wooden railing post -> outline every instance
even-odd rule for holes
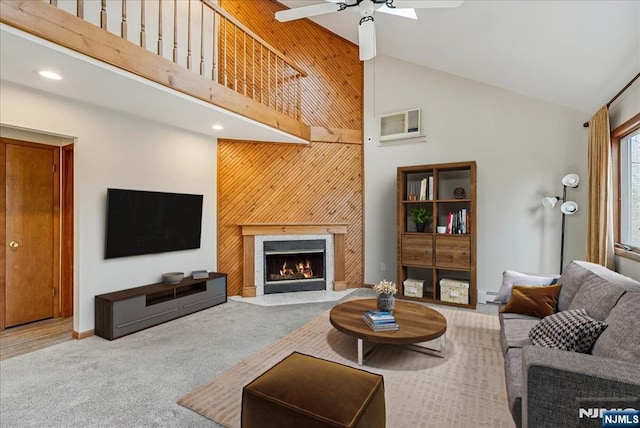
[[[177,30],[177,0],[174,0],[173,17],[173,51],[173,62],[176,63],[178,62],[178,53]]]
[[[101,3],[100,22],[100,26],[101,28],[106,30],[107,28],[107,15],[106,4],[106,0],[102,0]]]
[[[157,53],[159,56],[163,56],[163,51],[162,30],[162,0],[158,0],[159,11],[158,14],[158,34],[157,49]]]
[[[204,3],[201,2],[200,5],[201,5],[200,26],[200,66],[199,71],[200,75],[204,76]]]
[[[121,32],[121,37],[125,39],[127,39],[127,23],[126,14],[127,16],[126,9],[126,0],[122,0],[122,11]]]
[[[187,32],[187,69],[191,69],[192,67],[191,54],[191,6],[192,2],[190,1],[189,0],[188,5]]]
[[[145,22],[145,0],[141,0],[141,17],[140,38],[140,45],[141,47],[146,48],[146,43]]]

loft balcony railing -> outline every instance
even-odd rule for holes
[[[301,123],[302,79],[307,74],[291,60],[270,45],[210,0],[13,0],[4,3],[0,17],[1,21],[109,63],[190,94],[219,106],[307,139],[309,135],[309,127]],[[81,26],[89,23],[101,30],[146,50],[212,83],[242,96],[246,101],[229,100],[228,92],[222,91],[219,97],[214,93],[192,88],[203,84],[180,84],[175,82],[189,77],[182,72],[176,79],[176,71],[167,76],[145,75],[145,66],[135,65],[141,61],[123,58],[120,50],[114,53],[104,49],[92,49],[85,40],[75,41],[73,36],[96,38],[96,34],[84,36]],[[72,32],[68,32],[75,22],[69,22],[69,13],[86,23],[76,22]],[[60,13],[67,14],[67,19],[61,19]],[[290,120],[281,120],[282,114]]]

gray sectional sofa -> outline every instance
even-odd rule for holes
[[[500,313],[501,343],[504,354],[508,404],[516,426],[533,428],[546,427],[601,426],[601,419],[588,417],[593,408],[630,408],[640,409],[640,282],[624,276],[593,263],[573,261],[566,268],[556,283],[562,284],[557,304],[557,312],[572,309],[586,309],[590,317],[607,323],[606,329],[601,333],[589,354],[585,354],[532,345],[528,335],[530,330],[541,320],[535,317],[511,313]]]

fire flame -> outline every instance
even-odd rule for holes
[[[307,260],[303,263],[301,262],[296,264],[297,272],[303,274],[305,278],[312,278],[313,274],[312,270],[311,269],[310,262],[311,261]]]
[[[306,278],[313,278],[313,271],[312,271],[310,262],[311,261],[307,260],[304,262],[295,263],[296,273],[301,274]],[[280,275],[293,275],[295,271],[291,268],[287,267],[287,263],[285,261],[280,271]]]

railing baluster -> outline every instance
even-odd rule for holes
[[[140,45],[141,47],[146,48],[146,43],[145,22],[145,0],[141,0],[141,14]]]
[[[287,81],[288,79],[287,86],[287,115],[291,116],[291,108],[292,110],[291,103],[291,96],[293,92],[292,89],[293,82],[292,77],[288,76]]]
[[[158,0],[159,11],[158,14],[158,38],[157,47],[158,55],[163,56],[163,51],[162,30],[162,0]]]
[[[264,59],[263,46],[261,43],[260,48],[260,102],[264,104],[264,69],[263,64],[264,66]]]
[[[125,39],[127,39],[127,29],[126,8],[126,0],[122,0],[122,11],[121,32],[121,37]]]
[[[101,3],[100,22],[100,26],[101,28],[106,30],[107,28],[107,17],[106,4],[106,0],[102,0]]]
[[[201,76],[204,76],[204,3],[201,2],[200,31],[200,67],[199,71]]]
[[[223,69],[224,77],[224,83],[227,88],[228,86],[228,74],[227,53],[227,22],[228,22],[226,18],[224,18],[224,46],[223,44],[224,50],[224,71]]]
[[[84,0],[77,0],[76,5],[77,9],[77,13],[76,14],[78,18],[84,19]]]
[[[243,90],[245,97],[247,94],[247,49],[246,32],[243,32],[244,37],[243,40]]]
[[[191,70],[192,66],[191,55],[191,7],[192,1],[188,1],[188,10],[187,33],[187,69]]]
[[[271,106],[271,53],[268,49],[267,53],[268,57],[268,67],[267,71],[268,77],[267,83],[268,81],[267,104],[270,108]]]
[[[238,83],[237,79],[238,75],[237,68],[237,25],[234,24],[233,28],[234,30],[234,50],[233,54],[234,66],[234,89],[237,93],[238,87]]]
[[[279,78],[279,57],[276,56],[275,61],[275,110],[278,111],[278,106],[281,96],[281,84],[279,84],[280,79]]]
[[[212,80],[217,83],[219,80],[216,66],[219,61],[217,54],[218,51],[216,34],[218,34],[217,27],[220,25],[216,19],[216,13],[214,9],[212,16]]]
[[[302,83],[300,74],[297,74],[297,102],[296,115],[296,119],[300,120],[301,118],[301,101],[302,103],[301,94],[302,89],[301,85]]]
[[[173,11],[174,9],[173,30],[173,62],[177,64],[178,58],[178,51],[177,30],[177,0],[174,0],[174,6]]]
[[[256,91],[255,82],[255,62],[256,64],[255,57],[255,38],[252,38],[252,99],[255,99],[255,89]]]

